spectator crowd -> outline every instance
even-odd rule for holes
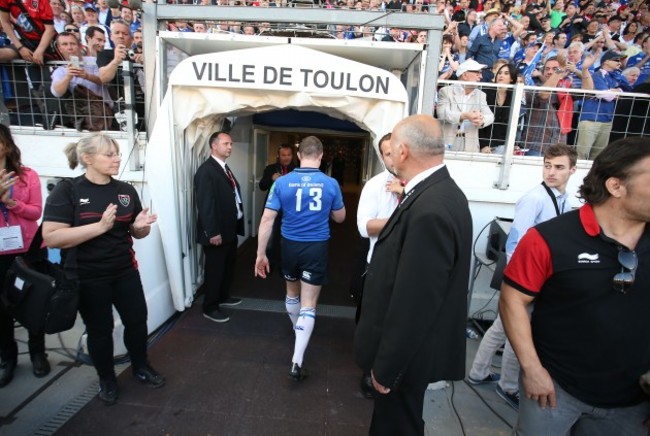
[[[21,125],[41,124],[46,129],[59,125],[92,131],[116,129],[120,127],[114,114],[122,112],[125,108],[122,75],[120,70],[125,59],[140,65],[143,60],[141,23],[139,13],[128,4],[99,0],[95,3],[85,3],[80,0],[60,0],[25,2],[17,0],[0,0],[0,21],[2,25],[0,41],[0,62],[2,66],[4,102],[8,109],[11,123]],[[143,81],[135,87],[136,109],[142,121],[144,113]],[[20,59],[26,62],[26,68],[11,68],[7,62]]]
[[[458,73],[460,68],[478,83],[474,92],[484,94],[486,98],[475,100],[487,104],[491,121],[477,126],[479,148],[473,138],[471,147],[466,148],[454,139],[454,149],[463,151],[502,152],[509,124],[517,125],[516,142],[520,154],[542,156],[545,146],[562,141],[575,146],[581,159],[593,159],[609,141],[628,135],[649,135],[647,99],[619,95],[623,92],[649,93],[650,71],[650,14],[647,3],[640,0],[547,0],[546,4],[538,0],[440,0],[435,3],[422,0],[286,0],[270,1],[210,0],[171,0],[166,3],[221,6],[268,7],[315,6],[334,9],[441,14],[445,21],[439,65],[439,79],[465,82]],[[112,113],[122,111],[120,89],[122,82],[121,67],[124,60],[143,63],[142,30],[138,2],[57,0],[23,3],[16,0],[0,0],[0,14],[4,36],[0,43],[0,62],[22,59],[33,64],[27,71],[31,95],[70,98],[80,115],[67,120],[68,126],[92,130],[102,127],[118,128]],[[338,39],[357,39],[426,44],[428,32],[366,25],[355,26],[339,25],[317,29],[321,34]],[[180,19],[166,23],[169,31],[253,35],[273,34],[271,23],[186,21]],[[512,101],[513,85],[519,82],[528,86],[521,101]],[[5,100],[22,92],[3,81]],[[140,100],[137,111],[141,118],[144,113],[143,86],[135,87]],[[67,62],[63,67],[45,69],[44,62],[57,59]],[[457,134],[462,135],[468,126],[456,121]],[[87,95],[91,96],[92,104],[75,103]],[[102,122],[91,121],[101,110],[104,114]],[[474,71],[460,66],[472,59]],[[553,91],[531,89],[540,86],[557,89]],[[439,115],[438,99],[433,106],[434,113]],[[485,112],[485,108],[475,107],[472,111]],[[68,35],[76,36],[76,44]],[[518,123],[509,123],[518,116]]]

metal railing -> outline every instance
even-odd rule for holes
[[[611,130],[606,133],[608,142],[628,136],[650,136],[650,95],[633,93],[612,93],[601,91],[589,91],[559,88],[530,87],[522,85],[498,85],[491,83],[474,83],[476,87],[488,93],[505,88],[511,96],[503,106],[487,105],[496,118],[492,125],[479,131],[480,146],[489,146],[493,153],[508,155],[513,154],[539,156],[549,144],[564,142],[577,146],[580,153],[581,135],[590,135],[579,118],[588,110],[592,113],[591,119],[598,119],[602,114],[611,115]],[[111,90],[111,101],[103,101],[97,96],[87,96],[70,92],[59,99],[51,93],[51,72],[65,62],[51,62],[42,67],[20,61],[0,64],[2,83],[0,103],[0,122],[15,126],[49,130],[63,129],[88,130],[101,126],[100,130],[122,131],[135,138],[137,131],[143,131],[145,95],[143,91],[144,79],[142,67],[125,62],[123,66],[123,86],[113,86]],[[458,85],[458,81],[441,81],[438,86]],[[583,150],[580,159],[594,158]]]
[[[68,92],[60,98],[52,94],[52,72],[57,68],[68,64],[64,62],[49,62],[42,66],[27,63],[21,60],[0,64],[0,73],[2,77],[2,86],[0,90],[0,122],[11,126],[40,128],[45,130],[72,129],[79,131],[94,131],[101,130],[126,132],[135,137],[137,131],[144,131],[144,75],[142,66],[124,62],[122,70],[117,74],[123,74],[123,87],[112,84],[104,85],[108,92],[103,95],[98,95],[83,87]]]
[[[607,91],[587,91],[579,89],[555,88],[547,88],[538,86],[510,85],[497,85],[493,83],[474,83],[470,84],[487,93],[493,93],[498,89],[506,89],[510,96],[503,106],[487,105],[496,117],[493,125],[479,130],[479,138],[481,146],[489,146],[492,152],[534,156],[541,156],[546,146],[559,142],[564,142],[577,147],[580,159],[593,159],[593,154],[580,149],[582,144],[589,139],[590,127],[581,122],[585,119],[610,124],[612,128],[603,132],[607,143],[629,136],[650,136],[650,95],[634,93],[614,93]],[[439,87],[462,83],[457,81],[439,80]],[[482,110],[481,106],[469,109]]]

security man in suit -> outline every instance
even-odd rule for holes
[[[233,145],[231,136],[223,132],[215,132],[210,136],[209,143],[211,155],[198,169],[194,177],[194,186],[198,211],[197,240],[203,247],[204,255],[204,289],[203,316],[210,320],[221,323],[229,321],[229,317],[219,309],[224,306],[233,306],[241,303],[241,299],[230,296],[230,290],[233,279],[238,241],[237,235],[244,235],[243,207],[240,187],[234,175],[226,163],[226,159],[231,155]]]
[[[467,308],[467,294],[472,242],[472,221],[466,197],[453,180],[444,164],[444,146],[440,124],[430,116],[416,115],[407,118],[396,125],[391,136],[391,156],[393,169],[398,176],[407,182],[402,200],[379,234],[366,277],[361,314],[355,336],[355,359],[363,370],[371,371],[373,385],[376,391],[373,415],[370,430],[370,435],[424,435],[424,423],[422,419],[424,393],[429,383],[441,380],[459,380],[463,378],[465,366],[465,328]]]

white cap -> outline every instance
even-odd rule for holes
[[[460,78],[461,75],[468,71],[479,71],[488,66],[481,64],[472,59],[469,59],[460,64],[456,71],[456,76]]]

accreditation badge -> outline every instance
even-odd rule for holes
[[[21,227],[13,225],[15,226],[10,226],[0,227],[0,252],[15,250],[24,248],[24,245]]]

